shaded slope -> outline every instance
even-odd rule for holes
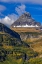
[[[9,34],[10,35],[16,38],[20,39],[20,35],[14,31],[13,31],[4,25],[5,24],[0,23],[0,32],[4,32]]]
[[[4,24],[0,23],[0,43],[6,44],[6,45],[19,46],[24,46],[31,47],[29,45],[21,41],[20,36],[17,32],[13,31],[6,26]]]

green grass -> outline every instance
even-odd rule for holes
[[[42,58],[33,58],[29,60],[29,64],[42,64]]]

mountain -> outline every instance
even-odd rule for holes
[[[35,64],[36,63],[36,64],[39,64],[40,63],[42,64],[42,58],[41,57],[42,57],[42,33],[36,33],[34,32],[34,33],[30,32],[28,33],[27,31],[26,33],[23,32],[22,34],[21,31],[20,31],[21,36],[16,32],[12,30],[6,26],[4,24],[0,23],[0,64]],[[38,34],[39,34],[39,37],[38,37]],[[22,39],[20,39],[20,36]],[[23,39],[24,41],[21,41]],[[25,37],[23,38],[23,37]],[[41,35],[41,36],[40,35]],[[25,39],[24,38],[25,38]],[[26,39],[26,40],[25,40]]]
[[[10,64],[12,64],[13,61],[13,64],[15,64],[15,61],[20,60],[20,59],[24,61],[26,60],[29,60],[30,58],[32,58],[32,57],[36,57],[37,55],[36,55],[37,53],[32,50],[30,47],[30,45],[28,45],[26,42],[23,41],[21,41],[19,34],[17,32],[13,31],[6,26],[4,24],[0,23],[0,64],[6,64],[5,62],[7,62],[7,64],[8,64],[8,60]],[[31,55],[32,52],[32,55]],[[12,59],[12,62],[11,62]],[[27,50],[29,50],[27,51]],[[4,63],[3,62],[4,61]],[[30,55],[29,54],[30,54]],[[2,62],[2,63],[1,63]],[[10,62],[11,62],[11,63]],[[17,63],[18,64],[18,63]]]
[[[31,16],[29,12],[27,12],[25,13],[18,18],[20,19],[18,19],[10,26],[15,27],[36,27],[41,26],[40,22],[35,21]]]
[[[33,19],[32,18],[30,14],[31,13],[24,13],[23,15],[18,18],[20,19],[18,19],[12,24],[10,28],[15,31],[18,32],[19,36],[20,35],[21,40],[29,44],[33,50],[37,52],[42,53],[41,50],[42,52],[41,48],[42,50],[42,28],[41,24]],[[42,55],[42,54],[41,53],[41,55]]]
[[[0,32],[6,33],[12,36],[13,37],[20,39],[20,35],[16,32],[11,30],[11,29],[4,25],[5,24],[0,23]]]
[[[11,29],[4,25],[5,24],[0,23],[0,43],[5,43],[4,44],[6,43],[6,45],[19,46],[24,46],[31,47],[29,45],[21,41],[20,35],[16,32],[11,30]],[[0,44],[0,45],[1,45],[2,44]]]

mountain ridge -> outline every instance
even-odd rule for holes
[[[5,24],[0,23],[0,32],[4,32],[7,33],[13,37],[18,38],[20,39],[20,35],[16,32],[11,30],[11,29],[4,25]]]
[[[41,26],[41,23],[36,21],[32,18],[30,13],[27,12],[25,13],[18,18],[11,26],[14,27],[18,27],[22,26],[20,27],[24,26],[22,27],[26,26],[26,24],[29,26],[34,25],[32,26],[37,26],[35,25],[40,26]]]

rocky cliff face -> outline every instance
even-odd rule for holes
[[[34,32],[22,32],[24,33],[21,32],[19,33],[20,35],[21,40],[25,40],[30,38],[31,39],[39,38],[40,33]],[[41,36],[42,36],[42,35],[41,34]]]
[[[38,22],[37,22],[33,19],[32,18],[30,14],[31,13],[26,13],[28,12],[24,13],[22,16],[18,17],[20,18],[18,19],[11,25],[12,27],[17,26],[21,26],[26,25],[26,24],[31,26],[31,25],[35,26],[35,25],[39,26],[42,25]]]
[[[38,38],[38,35],[37,34],[35,35],[35,34],[33,34],[33,33],[39,32],[39,30],[42,30],[41,25],[39,22],[37,22],[32,18],[30,13],[27,13],[27,12],[20,16],[19,19],[16,20],[11,26],[12,28],[10,29],[15,30],[16,32],[20,32],[20,37],[22,40],[26,40],[27,38]],[[33,32],[33,33],[28,33],[28,32]],[[16,29],[15,27],[17,27]],[[21,29],[20,27],[22,27]],[[22,31],[23,33],[21,33]],[[27,29],[26,29],[27,26]],[[27,33],[24,32],[27,32]],[[35,27],[33,28],[33,27]],[[24,27],[23,26],[24,26]],[[29,27],[28,27],[29,26]],[[19,27],[19,28],[18,28]],[[28,33],[28,34],[27,34]]]

